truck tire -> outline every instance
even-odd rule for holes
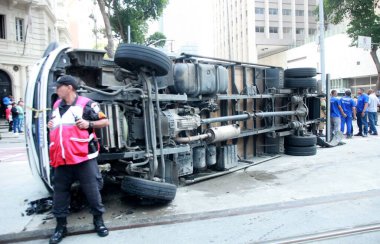
[[[177,187],[173,184],[158,182],[153,181],[135,177],[127,176],[123,179],[121,186],[122,190],[129,195],[151,200],[159,200],[164,202],[168,202],[172,201],[175,197],[177,189]]]
[[[315,135],[299,136],[294,135],[290,135],[285,137],[285,145],[288,146],[302,147],[315,146],[317,142],[317,138]]]
[[[307,78],[316,76],[317,73],[315,68],[310,68],[306,67],[304,68],[298,68],[286,69],[284,72],[284,76],[287,78]]]
[[[315,78],[285,78],[285,87],[288,88],[317,88],[317,82]]]
[[[316,155],[317,150],[315,144],[314,146],[300,147],[290,146],[286,146],[285,149],[285,154],[295,156],[309,156]]]
[[[172,67],[172,62],[168,56],[162,52],[156,49],[150,47],[133,44],[120,44],[117,49],[115,53],[114,62],[121,67],[131,71],[139,71],[141,67],[145,67],[152,71],[154,71],[156,76],[163,76],[167,75],[169,71]]]

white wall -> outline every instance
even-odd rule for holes
[[[325,47],[326,57],[325,61],[326,73],[331,75],[330,79],[350,78],[368,76],[377,74],[376,68],[371,57],[369,52],[359,48],[351,47],[351,40],[346,34],[339,34],[325,39]],[[266,64],[270,64],[280,66],[284,68],[307,67],[316,67],[319,72],[320,68],[320,55],[317,43],[310,43],[299,47],[259,60],[260,63],[265,62]],[[283,60],[285,55],[286,59],[286,66],[283,61],[282,65],[277,65],[281,63],[277,60]],[[267,61],[272,59],[272,63]]]
[[[259,59],[258,62],[259,64],[266,65],[282,67],[286,67],[287,65],[287,54],[286,52],[282,52],[275,55],[273,55],[263,58]]]

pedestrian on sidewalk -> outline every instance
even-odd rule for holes
[[[20,100],[17,105],[18,114],[19,124],[19,128],[21,133],[23,133],[24,129],[24,111],[23,106],[24,108],[24,103]]]
[[[376,93],[376,95],[378,99],[379,104],[380,104],[380,91],[379,89]],[[378,126],[378,116],[376,116],[375,125],[376,126]],[[378,108],[379,107],[380,107],[379,105]]]
[[[370,135],[378,135],[378,133],[376,127],[377,108],[380,104],[379,101],[374,92],[372,89],[369,89],[368,92],[370,95],[369,94],[368,111],[368,115],[370,131]]]
[[[340,99],[337,98],[337,92],[336,90],[332,90],[331,92],[330,105],[331,111],[330,109],[331,132],[334,134],[339,131],[340,131],[341,123],[341,116],[345,118],[348,116],[343,112],[342,106],[341,108],[341,103]]]
[[[3,106],[2,107],[2,113],[5,114],[5,111],[8,107],[8,105],[12,105],[12,102],[13,96],[10,94],[8,95],[3,98],[2,99]]]
[[[13,125],[12,112],[11,114],[12,105],[8,105],[5,111],[6,121],[7,119],[8,124],[9,128],[8,126],[8,131],[11,132],[12,132]]]
[[[325,97],[321,97],[320,100],[320,116],[321,120],[318,126],[318,136],[322,137],[326,135],[323,134],[324,128],[325,130],[326,118],[326,99]]]
[[[12,105],[11,114],[12,112],[13,126],[13,133],[17,135],[20,131],[19,122],[19,113],[18,111],[16,102],[13,102]]]
[[[355,103],[354,101],[351,97],[351,93],[350,89],[345,91],[345,96],[341,98],[341,104],[344,114],[346,114],[346,117],[342,116],[341,119],[341,132],[344,133],[345,126],[346,124],[347,130],[347,139],[353,138],[352,137],[352,120],[357,118],[356,117]]]
[[[367,112],[369,97],[364,91],[362,88],[358,88],[357,93],[357,101],[356,110],[357,124],[359,128],[359,132],[354,136],[360,136],[367,137],[368,135],[368,121],[367,123],[368,117],[368,110]]]
[[[99,236],[103,237],[108,235],[108,230],[105,225],[102,216],[105,211],[101,198],[100,191],[103,185],[103,181],[98,166],[97,159],[99,147],[94,129],[108,126],[108,120],[97,103],[87,98],[78,95],[76,91],[78,87],[78,83],[75,78],[69,75],[63,75],[56,81],[57,89],[56,91],[60,99],[54,103],[51,120],[48,123],[50,142],[49,152],[50,156],[50,164],[54,170],[54,179],[53,186],[54,190],[53,201],[53,213],[56,218],[57,224],[54,234],[50,238],[50,244],[59,243],[65,236],[67,232],[67,217],[69,213],[70,193],[70,188],[74,181],[78,180],[90,206],[95,230]]]

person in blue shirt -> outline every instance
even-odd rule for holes
[[[367,111],[369,99],[368,95],[367,95],[361,87],[357,91],[357,96],[358,94],[357,101],[356,110],[357,124],[359,128],[359,132],[354,136],[360,136],[367,137],[368,135],[368,111]]]
[[[339,98],[337,98],[337,92],[336,90],[332,90],[331,92],[330,105],[330,115],[331,127],[331,131],[334,135],[337,131],[340,131],[341,123],[341,116],[345,118],[348,116],[343,112],[343,110],[341,106],[341,102]]]
[[[9,104],[10,106],[12,103],[12,97],[13,99],[12,95],[7,95],[9,96],[5,96],[2,100],[2,104],[3,104],[2,108],[2,112],[5,117],[5,111]]]
[[[357,118],[356,117],[356,111],[355,107],[356,105],[354,101],[351,97],[351,93],[350,89],[345,91],[345,96],[340,99],[342,109],[343,109],[344,114],[348,115],[345,117],[341,116],[341,130],[344,134],[345,124],[347,128],[347,139],[352,138],[352,120]]]

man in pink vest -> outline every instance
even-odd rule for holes
[[[56,81],[57,87],[56,91],[60,99],[54,103],[51,120],[48,123],[50,142],[49,148],[50,164],[54,169],[54,180],[53,213],[57,221],[57,226],[54,233],[50,239],[50,243],[59,243],[67,233],[67,215],[69,214],[70,192],[71,184],[78,179],[82,189],[89,203],[92,213],[94,217],[93,221],[96,231],[99,236],[103,237],[108,235],[108,230],[104,224],[102,216],[105,210],[101,198],[100,191],[103,182],[96,159],[99,148],[94,129],[107,126],[109,122],[104,113],[100,111],[99,105],[95,102],[87,98],[78,95],[76,91],[78,87],[78,83],[75,78],[69,75],[63,75]]]

